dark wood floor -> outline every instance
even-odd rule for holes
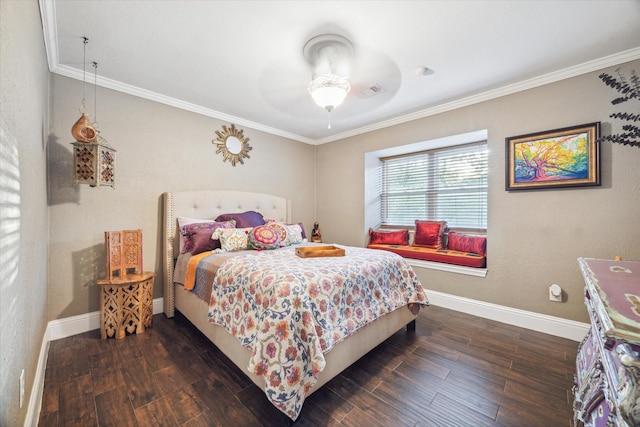
[[[449,310],[432,306],[421,311],[415,332],[400,331],[308,398],[296,426],[572,426],[571,394],[577,343]],[[101,340],[98,330],[51,342],[47,364],[40,426],[288,426],[288,419],[268,403],[261,390],[252,383],[181,315],[171,320],[156,314],[152,327],[142,334],[129,336],[123,340]]]

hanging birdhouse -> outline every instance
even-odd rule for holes
[[[98,138],[99,142],[88,143],[84,142],[75,142],[71,144],[74,146],[74,165],[75,169],[74,176],[74,184],[87,184],[93,187],[100,186],[115,186],[115,174],[116,150],[105,144],[103,138]]]
[[[86,95],[85,91],[86,81],[86,46],[89,38],[83,37],[83,91],[82,106],[80,110],[82,114],[79,120],[73,125],[71,132],[76,141],[72,143],[74,147],[74,184],[87,184],[92,187],[103,186],[115,187],[115,172],[116,150],[110,147],[106,139],[100,136],[98,129],[97,118],[97,62],[93,62],[94,72],[94,106],[95,122],[91,123],[86,113]]]

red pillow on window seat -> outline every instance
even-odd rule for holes
[[[380,230],[374,230],[369,227],[369,232],[370,240],[369,244],[378,244],[401,245],[408,245],[409,237],[408,230],[390,230],[386,231]]]
[[[447,248],[451,250],[455,250],[468,253],[472,253],[486,256],[486,236],[482,235],[474,235],[462,234],[454,232],[448,232],[448,241]]]
[[[415,233],[413,245],[415,246],[426,247],[437,249],[443,249],[443,237],[447,222],[445,221],[429,221],[415,220]]]

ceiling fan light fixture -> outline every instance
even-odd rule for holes
[[[308,88],[309,93],[317,105],[330,112],[342,103],[351,89],[349,78],[350,61],[353,55],[353,45],[345,37],[335,34],[325,34],[314,37],[307,42],[303,49],[303,54],[308,63],[313,66],[313,76]]]
[[[335,108],[342,104],[342,103],[351,89],[350,83],[347,78],[332,74],[327,74],[316,77],[309,84],[308,90],[315,103],[329,112],[330,112]]]

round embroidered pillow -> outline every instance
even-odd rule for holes
[[[267,225],[262,225],[253,228],[249,233],[248,238],[250,246],[254,249],[275,249],[280,247],[281,241],[278,231],[274,228]]]
[[[280,245],[283,246],[289,246],[290,243],[289,243],[287,230],[285,225],[281,223],[275,222],[269,222],[265,225],[267,225],[275,229],[278,234],[280,238]]]

